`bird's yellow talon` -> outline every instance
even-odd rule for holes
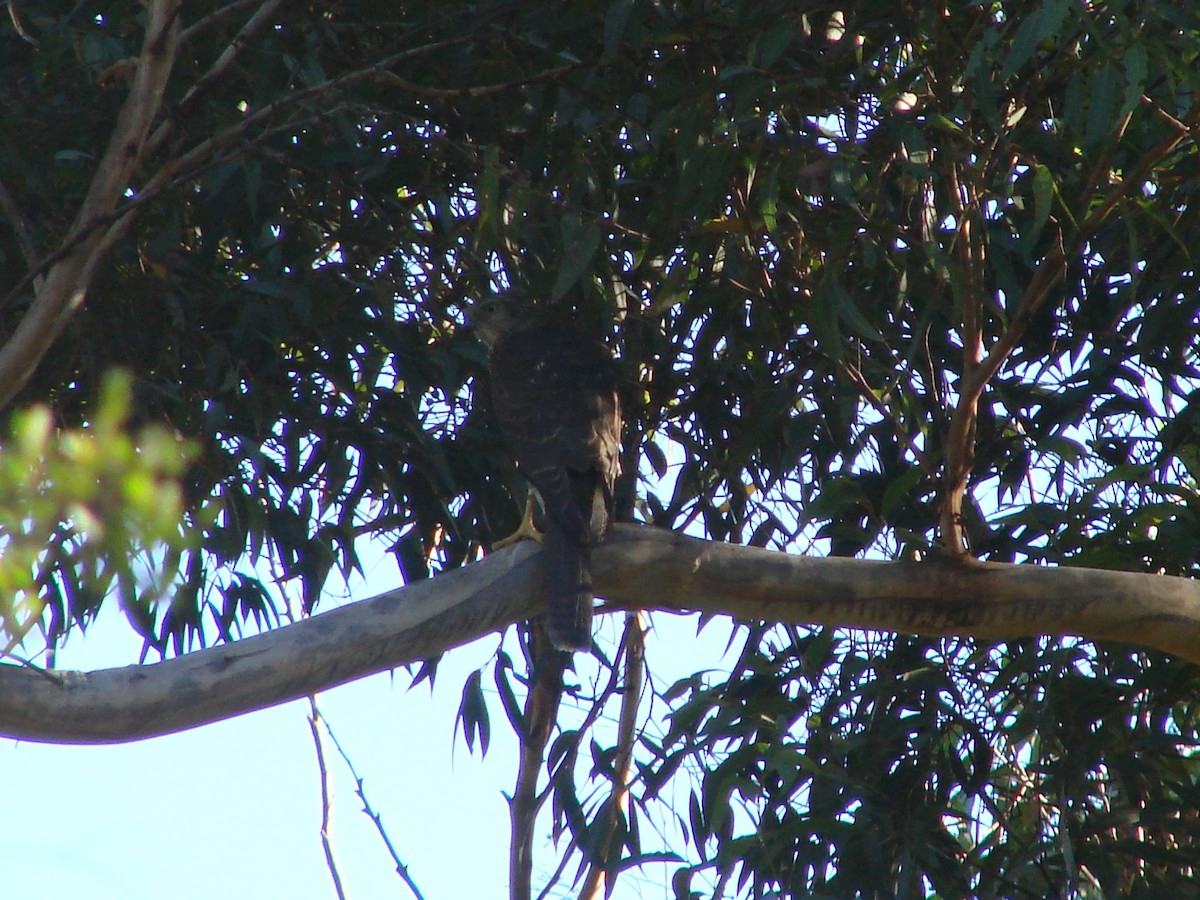
[[[543,536],[534,523],[534,501],[531,493],[527,500],[522,520],[516,531],[492,544],[491,551],[495,552],[523,540],[533,540],[540,543]]]

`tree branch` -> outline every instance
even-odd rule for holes
[[[69,234],[63,239],[60,249],[36,267],[18,285],[18,290],[53,260],[35,300],[11,338],[0,349],[0,409],[7,405],[33,374],[42,357],[83,302],[93,273],[107,250],[131,223],[123,219],[144,195],[156,193],[180,173],[195,169],[284,108],[386,73],[389,67],[423,54],[480,39],[474,33],[401,51],[371,65],[296,91],[246,116],[237,124],[162,165],[121,212],[116,209],[135,166],[171,132],[165,125],[148,138],[150,125],[159,108],[178,44],[178,0],[160,0],[151,5],[144,46],[129,95],[119,116],[110,143]],[[238,37],[201,81],[219,78],[238,50],[237,41],[263,25],[273,10],[269,1],[249,20]],[[102,235],[101,227],[116,222]]]
[[[958,389],[959,398],[952,418],[948,438],[941,528],[943,543],[952,554],[965,555],[967,551],[961,517],[961,510],[972,463],[975,419],[981,394],[1015,348],[1032,318],[1055,286],[1065,277],[1069,262],[1085,251],[1087,243],[1122,199],[1147,179],[1161,160],[1178,147],[1200,120],[1200,110],[1195,110],[1186,122],[1173,122],[1175,130],[1139,159],[1126,176],[1114,184],[1091,211],[1080,226],[1069,251],[1064,247],[1061,231],[1057,235],[1056,247],[1041,261],[1027,286],[1008,324],[987,353],[983,354],[978,320],[963,318],[964,366]],[[966,230],[971,217],[977,213],[977,202],[964,205],[955,182],[953,200],[957,205],[963,263],[969,276],[967,288],[972,294],[964,305],[967,310],[980,299],[974,278],[981,269],[983,245]],[[967,252],[978,243],[978,254]]]
[[[145,39],[131,89],[120,112],[108,146],[89,187],[65,244],[75,241],[77,232],[93,228],[92,221],[114,207],[128,186],[131,173],[141,157],[143,145],[152,122],[160,106],[165,86],[173,65],[177,38],[179,0],[159,0],[148,5]],[[30,378],[44,355],[83,301],[102,246],[101,235],[94,230],[49,271],[34,301],[10,339],[0,349],[0,407],[6,406]]]
[[[346,895],[332,841],[332,784],[326,760],[320,732],[320,728],[323,721],[314,695],[309,695],[310,710],[309,723],[314,743],[321,791],[321,821],[320,836],[327,867],[330,873],[338,900],[345,900]]]
[[[530,900],[532,893],[532,857],[536,820],[540,805],[537,789],[537,783],[545,761],[545,750],[557,718],[563,690],[562,682],[566,656],[551,645],[545,627],[536,622],[530,630],[526,650],[530,676],[530,682],[519,730],[520,756],[516,781],[510,804],[510,827],[509,900]]]
[[[968,557],[970,553],[962,510],[975,457],[976,423],[981,390],[962,390],[962,385],[972,386],[974,373],[983,357],[983,339],[982,322],[984,250],[978,195],[970,172],[966,181],[959,178],[959,162],[951,161],[947,168],[948,191],[957,222],[956,250],[958,254],[960,278],[954,291],[962,356],[959,396],[952,415],[945,442],[946,456],[942,478],[940,524],[941,548],[954,558]]]
[[[152,153],[160,147],[172,133],[174,120],[187,115],[189,110],[203,98],[228,70],[254,34],[268,23],[282,0],[265,0],[217,58],[207,72],[192,85],[172,111],[172,119],[162,123],[146,141],[147,152]],[[180,38],[181,46],[195,33],[195,25],[184,31]],[[201,22],[214,17],[215,12]],[[217,11],[225,13],[228,8]]]
[[[1122,199],[1149,178],[1154,168],[1171,152],[1176,149],[1200,122],[1200,109],[1196,109],[1186,121],[1174,123],[1175,130],[1139,159],[1123,178],[1115,183],[1088,215],[1078,230],[1070,254],[1063,247],[1060,233],[1058,246],[1042,260],[1025,290],[1008,326],[991,347],[963,391],[979,395],[1016,346],[1033,315],[1065,272],[1069,257],[1073,259],[1085,249],[1087,243]]]
[[[648,618],[642,610],[627,613],[623,642],[625,650],[625,673],[618,724],[617,752],[613,764],[613,786],[601,816],[597,818],[596,827],[602,829],[599,839],[595,841],[595,857],[592,861],[583,887],[579,894],[580,900],[599,900],[612,894],[619,868],[608,864],[615,857],[619,857],[620,848],[616,839],[618,826],[622,821],[629,829],[630,788],[633,781],[633,756],[638,734],[638,711],[641,704],[645,673],[645,638],[648,628]]]
[[[612,609],[686,610],[772,621],[995,639],[1051,634],[1126,641],[1152,647],[1200,664],[1200,584],[1188,578],[1102,570],[985,563],[973,568],[936,560],[891,562],[798,556],[752,547],[705,541],[645,526],[619,525],[593,555],[596,589]],[[544,598],[535,594],[537,548],[525,542],[488,557],[481,562],[256,636],[156,664],[90,672],[41,671],[15,665],[0,666],[0,737],[61,743],[112,743],[171,733],[274,705],[435,655],[545,611]]]
[[[0,211],[9,222],[12,228],[26,262],[30,267],[34,267],[38,263],[40,256],[37,250],[33,235],[33,230],[27,218],[22,212],[4,182],[0,179]]]

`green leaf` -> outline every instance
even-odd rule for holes
[[[603,59],[612,59],[617,53],[620,47],[621,41],[629,22],[631,13],[636,5],[637,0],[612,0],[605,15]]]
[[[1051,42],[1057,39],[1071,4],[1071,0],[1045,0],[1037,10],[1023,18],[1017,29],[1004,61],[1001,72],[1001,79],[1006,80],[1027,62],[1042,42]]]
[[[864,338],[877,341],[882,340],[882,333],[862,314],[854,300],[846,290],[838,279],[834,278],[829,281],[830,295],[833,299],[837,315],[853,332]]]
[[[763,68],[770,68],[782,57],[789,47],[795,35],[796,28],[794,21],[788,20],[769,30],[759,35],[755,42],[757,52],[752,55],[751,63]]]
[[[481,671],[477,669],[470,673],[464,685],[456,719],[456,726],[461,728],[469,750],[474,751],[476,738],[480,741],[481,754],[486,755],[490,740],[490,719],[481,685]]]
[[[558,271],[551,294],[553,301],[562,298],[583,276],[590,268],[604,234],[604,226],[598,222],[583,223],[578,218],[568,217],[563,224],[563,252]]]
[[[1142,43],[1136,43],[1127,48],[1122,62],[1125,86],[1123,103],[1118,115],[1122,118],[1134,110],[1139,104],[1146,85],[1148,74],[1147,52]]]
[[[1043,165],[1034,166],[1032,186],[1034,199],[1034,212],[1032,222],[1027,232],[1021,236],[1021,246],[1026,258],[1032,258],[1033,251],[1049,217],[1055,192],[1053,176],[1049,168]]]
[[[880,502],[879,515],[886,519],[890,517],[893,511],[910,495],[913,490],[921,481],[925,473],[919,466],[913,466],[889,484]]]
[[[650,464],[657,478],[663,479],[666,476],[668,468],[668,464],[666,456],[662,448],[653,440],[648,440],[643,443],[642,450],[645,457]]]
[[[1101,69],[1092,81],[1090,94],[1087,105],[1087,125],[1084,137],[1085,146],[1090,147],[1096,145],[1114,133],[1121,117],[1118,102],[1121,79],[1117,68],[1111,64]]]

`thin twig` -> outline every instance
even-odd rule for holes
[[[593,64],[581,61],[548,69],[530,76],[492,84],[458,88],[441,88],[421,85],[407,80],[393,73],[385,72],[380,74],[380,80],[416,96],[441,97],[481,97],[555,77]]]
[[[836,365],[858,390],[862,398],[884,418],[891,422],[894,430],[900,441],[921,467],[932,474],[934,470],[932,464],[922,450],[917,446],[913,437],[904,427],[902,423],[889,404],[876,395],[859,368],[846,360],[834,360]]]
[[[345,892],[337,863],[331,838],[332,826],[332,788],[320,733],[320,724],[324,722],[316,702],[316,695],[309,695],[310,711],[309,723],[314,743],[320,780],[322,811],[320,831],[322,846],[337,896],[341,900],[345,900]]]
[[[382,822],[382,816],[372,806],[365,793],[364,779],[359,776],[356,769],[348,755],[338,740],[328,721],[322,717],[321,722],[332,743],[345,763],[356,784],[356,793],[363,805],[363,811],[369,816],[386,847],[395,865],[398,874],[417,900],[425,900],[422,894],[399,855]]]
[[[160,125],[146,142],[146,156],[154,152],[164,143],[173,131],[174,122],[185,117],[187,113],[219,80],[232,65],[238,54],[246,45],[250,37],[270,20],[271,15],[283,0],[266,0],[231,40],[209,69],[187,91],[172,111],[171,117]],[[188,29],[185,35],[192,30]]]

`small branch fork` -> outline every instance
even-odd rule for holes
[[[0,183],[0,212],[12,225],[30,268],[0,303],[7,306],[33,283],[36,297],[9,340],[0,349],[0,409],[8,405],[30,379],[44,355],[85,302],[91,282],[111,247],[129,232],[137,209],[193,177],[230,149],[285,110],[364,81],[379,80],[417,91],[419,87],[399,79],[389,70],[398,64],[431,52],[490,37],[472,33],[400,51],[374,63],[293,92],[249,114],[232,127],[163,162],[130,198],[134,172],[145,168],[147,159],[167,145],[177,122],[231,70],[233,62],[253,34],[272,22],[282,0],[269,0],[256,4],[239,0],[208,15],[181,32],[179,24],[180,0],[148,0],[144,44],[133,68],[133,81],[109,142],[69,232],[54,250],[38,258],[28,223],[5,186]],[[152,131],[153,122],[162,118],[165,91],[178,49],[190,38],[231,14],[252,6],[258,6],[205,73],[184,94]],[[450,90],[420,88],[423,94],[478,96],[537,81],[548,80],[587,63],[554,68],[516,81]],[[19,6],[9,3],[10,14],[15,15]]]
[[[99,261],[117,235],[112,229],[104,236],[89,227],[92,220],[112,208],[120,200],[140,159],[149,128],[160,107],[178,44],[179,0],[155,0],[147,5],[145,38],[133,82],[106,149],[67,240],[77,246],[49,270],[34,301],[8,342],[0,350],[0,407],[7,405],[32,375],[43,356],[82,303]],[[76,235],[87,232],[81,240]]]
[[[957,169],[950,167],[950,189],[959,227],[958,250],[964,281],[959,300],[963,366],[956,403],[948,430],[943,486],[941,520],[942,550],[950,557],[964,560],[970,557],[962,510],[974,459],[974,446],[978,406],[984,390],[1016,347],[1030,321],[1054,288],[1065,276],[1069,261],[1077,256],[1126,195],[1144,182],[1164,157],[1173,151],[1200,125],[1200,108],[1185,121],[1165,117],[1175,130],[1146,153],[1124,178],[1113,185],[1082,223],[1069,248],[1064,247],[1061,231],[1051,252],[1042,260],[1022,295],[1008,325],[988,351],[984,354],[980,316],[983,298],[980,278],[986,257],[982,237],[976,232],[980,211],[979,198],[969,182],[960,186]]]
[[[348,755],[338,740],[327,720],[321,714],[314,694],[308,697],[310,705],[309,723],[313,738],[321,783],[322,809],[321,839],[327,863],[337,896],[341,900],[346,896],[332,845],[332,790],[321,733],[326,733],[355,781],[355,792],[390,854],[398,874],[416,900],[424,900],[423,895],[399,855],[383,824],[381,814],[375,810],[366,795],[364,783]]]

